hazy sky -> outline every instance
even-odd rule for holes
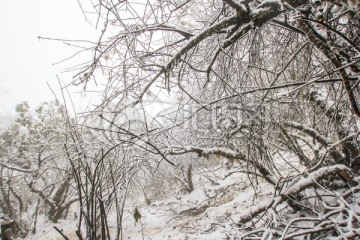
[[[77,50],[59,42],[53,41],[39,40],[38,36],[54,38],[69,39],[96,39],[97,35],[95,29],[90,23],[86,22],[79,6],[77,0],[13,0],[9,1],[2,1],[0,16],[1,35],[0,42],[0,114],[12,113],[16,104],[22,101],[29,101],[32,106],[36,106],[41,102],[54,98],[46,83],[47,82],[58,92],[58,86],[56,74],[59,74],[60,79],[65,82],[70,82],[73,74],[63,74],[60,72],[71,65],[70,61],[64,64],[52,66],[53,64],[71,55]]]

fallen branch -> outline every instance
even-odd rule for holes
[[[71,240],[64,234],[63,234],[61,230],[55,226],[53,228],[66,240]]]
[[[288,188],[280,195],[262,202],[256,206],[247,209],[244,213],[240,215],[237,222],[240,225],[250,221],[261,213],[271,208],[274,209],[280,204],[285,201],[289,199],[290,196],[297,194],[307,188],[311,186],[316,182],[322,179],[331,174],[338,173],[338,174],[343,171],[350,172],[350,169],[344,165],[333,165],[335,166],[325,167],[321,168],[311,173],[306,177],[298,181]]]

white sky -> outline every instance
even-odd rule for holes
[[[54,38],[69,39],[96,40],[97,34],[94,27],[89,24],[85,19],[78,4],[77,0],[8,0],[2,1],[0,13],[0,27],[1,31],[0,44],[0,114],[6,114],[13,113],[16,105],[23,101],[27,101],[33,106],[37,106],[40,102],[53,99],[53,96],[46,83],[47,82],[58,92],[58,85],[56,74],[59,74],[60,79],[65,82],[70,82],[74,73],[70,74],[62,74],[61,71],[68,67],[72,66],[69,62],[64,64],[52,66],[52,64],[64,59],[75,53],[76,49],[67,46],[59,42],[43,40],[39,41],[38,36]]]

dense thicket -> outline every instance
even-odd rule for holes
[[[95,78],[94,74],[99,68],[106,77],[107,81],[102,102],[94,112],[103,126],[97,128],[103,131],[109,141],[115,143],[120,140],[152,153],[155,159],[171,162],[170,156],[193,153],[203,156],[214,154],[240,162],[249,172],[258,173],[267,181],[274,184],[281,175],[273,157],[284,152],[292,153],[302,165],[310,169],[330,164],[338,163],[357,169],[360,165],[358,137],[359,99],[359,7],[357,2],[335,1],[205,1],[194,1],[156,1],[136,2],[120,1],[116,3],[109,1],[100,1],[93,6],[98,14],[98,21],[105,24],[102,37],[94,49],[94,61],[84,67],[74,82],[85,84]],[[164,104],[159,106],[155,102]]]
[[[57,166],[55,174],[65,173],[61,189],[67,188],[72,184],[74,191],[62,191],[61,198],[76,193],[76,199],[80,204],[79,237],[110,239],[107,216],[111,209],[116,209],[118,225],[116,237],[121,237],[121,220],[126,196],[133,193],[128,189],[141,189],[146,198],[153,193],[146,192],[155,182],[165,184],[161,178],[169,166],[176,165],[182,171],[180,180],[186,192],[193,191],[192,172],[198,163],[205,160],[223,162],[230,169],[235,166],[247,175],[254,187],[263,181],[270,184],[276,189],[272,201],[267,201],[241,215],[235,224],[246,237],[281,237],[285,239],[301,236],[311,239],[322,238],[327,235],[354,237],[359,236],[358,213],[353,208],[358,202],[356,193],[359,189],[360,151],[359,137],[360,115],[360,14],[360,3],[356,1],[287,0],[241,1],[232,0],[116,1],[99,0],[90,4],[80,4],[86,16],[96,15],[96,25],[103,30],[98,42],[91,48],[93,55],[92,61],[76,66],[77,73],[73,83],[85,86],[91,81],[97,82],[102,93],[101,103],[74,122],[62,111],[65,131],[32,133],[32,124],[18,122],[29,128],[25,132],[32,141],[50,136],[53,141],[61,137],[62,157],[66,163],[64,169]],[[45,167],[54,168],[40,158],[38,166],[23,166],[21,161],[2,161],[2,174],[26,174],[27,178],[18,178],[51,209],[57,204],[50,189],[47,194],[33,182],[45,174],[39,170]],[[7,186],[8,192],[2,205],[11,203],[10,198],[19,200],[9,180],[0,182],[0,186]],[[295,212],[306,212],[308,217],[284,217],[279,209],[285,205]],[[41,157],[43,148],[51,152],[54,146],[31,143],[31,153]],[[14,143],[4,134],[7,149]],[[309,221],[313,223],[302,229],[296,226]],[[13,155],[2,149],[2,159]],[[18,155],[23,154],[23,146],[17,146]],[[62,212],[50,217],[55,221]],[[242,226],[250,222],[254,224],[250,228]],[[86,227],[85,233],[80,231],[83,223]],[[59,206],[67,206],[63,200]],[[44,181],[43,187],[51,183]]]
[[[93,5],[98,15],[99,23],[104,23],[103,36],[93,50],[94,60],[82,69],[74,83],[81,84],[96,80],[95,73],[100,69],[107,79],[102,102],[91,115],[96,116],[102,124],[97,130],[102,131],[107,140],[113,144],[121,142],[140,152],[148,152],[153,161],[173,163],[174,157],[183,155],[207,158],[214,156],[227,161],[227,165],[240,164],[242,171],[246,172],[254,185],[258,184],[259,177],[275,186],[286,184],[296,175],[340,164],[349,168],[337,172],[344,184],[357,185],[349,171],[358,174],[360,163],[359,129],[360,105],[359,69],[360,37],[359,1],[244,1],[226,0],[220,1],[149,1],[143,2],[113,1],[100,1]],[[297,211],[304,210],[301,203],[294,203],[294,199],[301,201],[303,187],[293,191],[288,205]],[[267,231],[254,231],[253,235],[265,235]],[[323,232],[324,228],[315,232]]]

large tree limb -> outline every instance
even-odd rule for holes
[[[275,176],[271,173],[269,169],[259,162],[255,160],[251,160],[247,158],[243,153],[232,150],[227,148],[221,147],[217,147],[205,148],[194,146],[186,146],[182,147],[173,147],[172,149],[168,149],[166,152],[167,155],[180,155],[188,153],[196,153],[200,156],[204,156],[206,157],[210,155],[215,155],[224,157],[228,159],[235,159],[246,163],[254,166],[260,173],[265,180],[271,184],[275,185],[277,181]]]
[[[1,166],[10,170],[16,171],[24,173],[33,173],[34,171],[35,170],[31,170],[22,168],[8,164],[0,163],[0,167]]]
[[[311,186],[316,182],[331,174],[345,172],[350,172],[350,169],[344,165],[333,165],[335,166],[325,167],[321,168],[311,173],[306,177],[301,179],[292,185],[288,188],[280,195],[261,202],[261,203],[255,206],[251,207],[244,212],[238,217],[237,221],[239,224],[243,224],[249,221],[257,216],[261,213],[271,208],[274,209],[280,204],[285,201],[289,199],[290,196],[295,195],[302,191]]]

